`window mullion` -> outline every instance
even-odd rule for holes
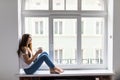
[[[49,0],[49,11],[52,11],[53,7],[52,8],[53,2],[52,4],[53,0]]]
[[[81,22],[81,17],[78,17],[77,20],[77,63],[80,64],[82,60],[81,51],[81,24],[80,26]]]
[[[78,11],[81,11],[81,0],[78,0]]]
[[[81,16],[90,17],[103,17],[107,15],[108,14],[104,11],[81,11]]]
[[[53,19],[50,15],[49,20],[49,52],[50,58],[53,62],[54,61],[53,58],[54,49],[53,46],[54,48],[53,43]]]
[[[66,0],[64,0],[64,10],[66,10]]]
[[[108,23],[108,19],[107,16],[103,18],[105,19],[104,23],[104,30],[103,34],[105,35],[104,38],[104,44],[103,42],[104,46],[104,50],[103,53],[108,53],[108,47],[106,46],[109,46],[107,41],[109,41],[108,38],[108,26],[107,28],[108,24],[105,23]],[[107,61],[106,63],[108,54],[104,54],[103,63],[105,66],[106,68],[107,65]]]

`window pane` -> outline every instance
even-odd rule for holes
[[[79,0],[53,0],[53,10],[78,10],[77,7],[78,7],[78,3],[76,2]]]
[[[49,8],[48,9],[49,5],[49,0],[25,0],[25,10],[48,10]]]
[[[63,0],[53,0],[53,10],[64,10],[66,8],[64,7],[65,5],[64,6],[65,1]]]
[[[57,64],[76,64],[76,52],[75,54],[77,40],[76,37],[77,39],[77,34],[75,32],[77,19],[55,19],[53,20],[55,25],[53,26],[54,36],[53,34],[54,40],[54,50],[55,54],[54,59],[56,61],[53,61]],[[56,60],[56,50],[59,50],[59,55],[57,55],[58,57]],[[56,30],[57,29],[59,30]],[[57,31],[59,32],[56,32]]]
[[[79,0],[66,0],[66,10],[78,10],[78,6],[77,8],[78,5],[77,1]]]
[[[84,25],[81,27],[84,28],[84,32],[85,33],[81,34],[82,41],[81,42],[81,48],[83,49],[82,52],[82,60],[83,58],[82,63],[85,64],[103,64],[103,59],[104,45],[104,18],[96,18],[98,17],[94,18],[89,18],[85,17],[87,18],[82,18],[82,22],[84,22]],[[100,34],[96,34],[96,25],[97,27],[96,22],[100,24],[102,23],[102,25],[99,25],[100,26],[97,30],[101,30],[99,31],[103,30],[102,31]],[[99,50],[96,50],[97,49]]]
[[[82,10],[104,10],[104,0],[82,0]]]
[[[42,47],[43,49],[44,50],[48,52],[48,24],[49,26],[48,22],[48,18],[46,17],[25,17],[25,33],[29,33],[33,35],[32,36],[33,40],[32,38],[33,44],[33,50],[35,51],[37,48]],[[41,27],[42,25],[42,29]],[[42,35],[41,33],[42,31]]]

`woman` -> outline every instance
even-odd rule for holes
[[[18,50],[18,54],[20,61],[20,68],[24,68],[23,69],[26,74],[32,74],[37,71],[44,61],[46,63],[50,69],[50,73],[55,74],[59,74],[63,72],[64,71],[60,68],[55,66],[51,61],[48,56],[47,52],[42,52],[42,49],[39,49],[33,56],[32,47],[32,38],[30,34],[23,34],[22,38],[20,42]]]

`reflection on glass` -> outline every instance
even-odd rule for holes
[[[54,41],[53,39],[54,43],[54,62],[57,64],[76,64],[76,45],[77,41],[76,37],[77,39],[77,34],[75,33],[76,29],[76,25],[77,19],[54,19],[53,22],[54,26],[53,27],[54,34],[53,37]]]
[[[82,28],[84,29],[84,33],[82,34],[81,35],[81,39],[82,39],[81,43],[82,53],[81,51],[82,55],[82,63],[85,64],[103,64],[103,59],[104,53],[103,55],[104,49],[104,18],[96,18],[98,17],[94,18],[89,18],[85,17],[87,18],[82,18],[82,21],[84,24]],[[96,35],[96,30],[99,31],[99,35],[98,32]],[[97,26],[96,24],[97,22]],[[97,27],[99,26],[99,28]],[[99,22],[99,25],[98,24]]]
[[[49,0],[25,0],[25,10],[48,10],[49,8]]]
[[[104,0],[82,0],[82,10],[104,10]]]
[[[48,52],[48,26],[49,26],[48,22],[48,18],[46,17],[25,17],[25,33],[30,33],[32,36],[33,45],[31,46],[33,46],[33,50],[36,51],[37,48],[42,47],[43,51],[44,51],[44,50]],[[42,35],[41,33],[42,31]]]

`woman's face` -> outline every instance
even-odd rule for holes
[[[32,37],[30,35],[28,38],[28,44],[32,43]]]

